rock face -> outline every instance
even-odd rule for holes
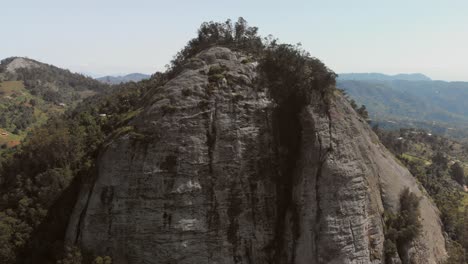
[[[281,117],[274,105],[255,81],[256,75],[256,63],[247,63],[243,55],[217,46],[200,53],[187,64],[185,70],[162,87],[153,89],[142,112],[132,120],[133,131],[116,137],[101,154],[97,178],[83,186],[68,227],[66,238],[68,244],[77,245],[88,255],[111,255],[114,264],[129,263],[340,263],[383,263],[384,222],[383,217],[384,206],[397,211],[399,193],[405,186],[422,198],[420,206],[424,232],[408,251],[407,257],[417,263],[440,263],[446,256],[445,243],[437,210],[419,188],[415,180],[380,143],[368,126],[338,93],[328,108],[319,95],[299,114],[296,121]],[[295,140],[299,143],[296,153],[289,153],[281,142]],[[214,67],[224,69],[222,74],[212,75]]]
[[[34,61],[24,58],[19,57],[14,59],[6,66],[7,71],[11,72],[15,72],[17,69],[24,68],[36,68],[40,67],[40,64]]]

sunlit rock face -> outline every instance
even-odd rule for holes
[[[227,263],[383,263],[384,224],[383,217],[384,207],[397,211],[399,192],[406,187],[423,198],[420,206],[423,225],[422,236],[409,248],[407,257],[418,263],[438,263],[445,258],[445,243],[437,210],[418,188],[415,180],[380,143],[368,126],[338,93],[328,106],[320,96],[313,94],[311,104],[304,107],[294,116],[285,115],[267,96],[266,89],[256,82],[258,64],[247,61],[245,55],[215,46],[199,54],[189,62],[181,73],[162,87],[155,87],[148,95],[140,113],[133,119],[127,132],[116,135],[100,155],[98,173],[94,180],[83,185],[68,226],[66,238],[68,244],[79,246],[87,256],[111,256],[114,263]],[[220,74],[212,75],[209,70],[219,66],[225,70]]]

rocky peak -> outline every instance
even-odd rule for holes
[[[97,175],[81,186],[80,194],[69,222],[66,238],[67,244],[79,246],[89,257],[108,255],[117,263],[384,263],[384,207],[398,210],[398,194],[406,187],[420,197],[423,232],[417,241],[408,247],[401,259],[415,263],[440,263],[446,256],[445,243],[437,210],[408,171],[386,150],[364,120],[357,115],[345,99],[338,92],[328,104],[318,92],[312,92],[311,102],[292,115],[283,111],[268,97],[266,88],[255,82],[258,74],[257,64],[241,53],[220,47],[214,47],[200,53],[188,61],[181,72],[162,87],[156,87],[148,93],[142,110],[131,122],[125,133],[117,134],[101,153]]]
[[[13,73],[17,71],[15,70],[22,68],[26,68],[28,69],[41,67],[41,64],[33,60],[21,57],[14,57],[16,58],[12,58],[10,62],[6,65],[6,69],[7,71]]]

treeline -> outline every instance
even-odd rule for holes
[[[169,78],[173,77],[183,69],[183,65],[191,58],[200,52],[212,46],[222,46],[230,48],[234,50],[240,50],[247,53],[258,55],[264,50],[265,46],[261,38],[258,34],[258,27],[249,27],[247,21],[240,17],[234,25],[230,19],[225,22],[215,22],[211,21],[202,23],[198,31],[197,37],[191,39],[183,49],[176,54],[168,67],[168,71]]]
[[[193,56],[206,49],[213,46],[220,46],[227,47],[236,51],[241,51],[245,54],[251,56],[252,60],[257,60],[260,64],[260,69],[263,74],[265,84],[268,85],[270,94],[275,101],[280,102],[293,95],[297,98],[303,98],[308,99],[310,95],[310,90],[314,89],[333,90],[335,83],[336,74],[328,68],[318,59],[313,57],[307,52],[302,49],[300,45],[280,44],[279,41],[271,36],[264,38],[258,35],[258,28],[249,26],[246,20],[241,17],[235,24],[230,19],[222,23],[218,22],[206,22],[202,24],[198,30],[197,37],[190,40],[186,46],[180,51],[176,55],[168,66],[167,77],[172,78],[182,70],[184,66]]]

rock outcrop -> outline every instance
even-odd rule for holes
[[[408,257],[416,263],[440,263],[446,257],[445,244],[437,209],[424,194],[413,177],[382,145],[363,119],[358,116],[343,97],[337,93],[328,107],[319,94],[293,119],[282,115],[263,89],[255,81],[257,73],[256,64],[249,62],[241,53],[233,52],[226,48],[214,47],[199,54],[186,65],[185,70],[165,85],[150,91],[142,111],[132,120],[130,131],[116,137],[100,154],[98,173],[93,180],[83,186],[69,223],[66,238],[68,244],[80,246],[86,256],[107,255],[112,257],[114,263],[298,263],[383,263],[384,224],[383,209],[398,210],[398,194],[406,187],[422,198],[420,206],[423,229],[421,236],[408,250]],[[287,142],[293,142],[294,146],[288,149]]]
[[[16,57],[18,58],[14,58],[6,67],[6,69],[8,72],[12,72],[14,73],[17,69],[24,68],[28,68],[28,69],[32,68],[36,68],[41,67],[41,65],[35,61],[20,57]]]

